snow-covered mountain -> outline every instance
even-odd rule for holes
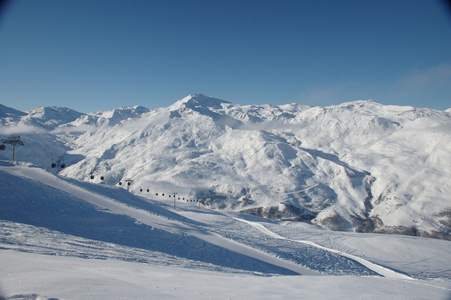
[[[140,107],[122,107],[111,111],[83,114],[64,108],[39,108],[23,114],[15,113],[11,118],[11,109],[1,106],[1,133],[5,138],[10,134],[20,135],[26,146],[16,148],[16,159],[27,161],[71,178],[110,185],[126,184],[131,179],[130,191],[145,197],[159,199],[175,197],[181,201],[197,201],[201,204],[216,209],[240,211],[269,218],[299,220],[334,230],[399,233],[450,239],[451,230],[451,112],[420,108],[383,105],[373,101],[356,101],[328,107],[312,107],[300,104],[244,106],[202,95],[189,95],[168,107],[155,109]],[[9,159],[9,148],[0,154],[0,158]],[[50,169],[52,161],[67,168]]]
[[[21,117],[27,115],[26,113],[22,112],[6,106],[0,104],[0,116],[1,124],[3,125],[11,123],[15,123],[19,121]]]
[[[55,128],[60,125],[73,121],[81,117],[83,114],[68,108],[51,106],[42,106],[28,111],[26,116],[22,117],[21,121],[27,125],[40,126],[50,130]]]

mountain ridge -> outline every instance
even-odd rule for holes
[[[271,218],[301,220],[334,230],[346,230],[366,232],[390,232],[450,239],[449,208],[447,194],[451,193],[451,186],[445,179],[450,177],[451,117],[446,111],[379,104],[372,100],[360,100],[327,107],[312,107],[300,104],[270,105],[240,105],[199,94],[192,94],[165,108],[150,109],[138,106],[120,108],[110,111],[79,115],[77,119],[48,128],[47,135],[49,148],[40,152],[40,160],[27,153],[26,146],[20,149],[25,159],[47,168],[44,162],[53,159],[66,164],[67,168],[59,171],[60,175],[98,183],[116,185],[126,179],[134,179],[130,189],[133,193],[154,198],[156,193],[175,193],[197,200],[216,209],[238,210]],[[32,144],[42,132],[23,136]],[[17,126],[22,121],[14,121],[11,126]],[[59,145],[52,145],[52,139],[59,141]],[[152,194],[145,194],[140,190],[150,190]]]

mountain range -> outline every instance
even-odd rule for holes
[[[151,108],[136,106],[91,113],[80,113],[68,108],[43,106],[24,112],[0,105],[0,134],[4,140],[12,135],[19,136],[25,145],[16,147],[15,158],[62,176],[103,185],[121,186],[140,196],[151,199],[174,199],[174,206],[179,201],[190,202],[213,209],[238,211],[272,219],[302,221],[332,230],[364,232],[395,233],[451,240],[451,110],[440,111],[431,109],[402,106],[383,105],[374,101],[355,101],[327,107],[313,107],[297,103],[282,105],[240,105],[199,94],[188,96],[167,107]],[[0,160],[11,159],[11,149],[8,144],[5,151],[0,151]]]

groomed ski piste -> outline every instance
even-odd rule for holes
[[[451,241],[406,236],[328,231],[301,222],[275,221],[230,211],[213,210],[193,203],[177,201],[175,209],[172,200],[151,199],[137,196],[120,187],[79,181],[56,175],[27,163],[0,161],[0,209],[0,298],[9,299],[284,299],[449,299],[451,295]]]

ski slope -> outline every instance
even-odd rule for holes
[[[333,253],[337,253],[343,256],[347,257],[360,263],[364,266],[370,269],[381,276],[398,279],[412,279],[411,277],[404,274],[399,273],[379,265],[373,263],[365,259],[343,252],[337,250],[324,247],[310,241],[293,240],[293,241],[319,248]],[[270,236],[277,239],[288,239],[281,236],[269,230],[261,224],[259,223],[241,219],[237,219],[249,224],[254,227],[261,231],[261,232]]]
[[[451,295],[451,242],[447,241],[404,236],[331,232],[297,222],[272,221],[234,212],[212,210],[193,203],[178,201],[174,210],[172,200],[156,200],[139,197],[128,192],[122,188],[84,182],[55,175],[29,164],[14,164],[0,161],[0,188],[2,192],[0,218],[0,290],[5,296],[24,295],[30,298],[34,294],[47,298],[75,299],[158,298],[220,299],[229,298],[285,298],[336,299],[337,294],[349,299],[391,298],[446,299]],[[401,265],[395,258],[403,253],[405,265]],[[378,243],[380,250],[375,249],[373,243]]]

